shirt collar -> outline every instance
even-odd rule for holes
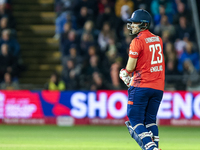
[[[140,32],[138,35],[139,37],[142,33],[146,33],[150,31],[147,29],[145,30]]]

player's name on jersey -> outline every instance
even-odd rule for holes
[[[157,42],[158,41],[159,42],[160,41],[158,35],[157,37],[153,37],[145,38],[145,42],[148,43],[153,42]]]
[[[154,72],[163,71],[162,65],[158,66],[155,66],[150,68],[150,72]]]

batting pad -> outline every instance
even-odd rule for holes
[[[152,135],[148,132],[142,132],[139,134],[136,133],[135,129],[139,127],[139,126],[143,126],[143,124],[137,124],[136,126],[132,127],[130,123],[130,121],[126,121],[125,123],[132,138],[135,139],[135,140],[142,149],[143,150],[150,150],[154,148],[155,146],[156,148],[156,145],[153,141],[152,143],[151,137]],[[143,142],[143,138],[144,139],[146,138],[148,139],[144,140],[146,143]],[[149,138],[149,143],[148,141]]]

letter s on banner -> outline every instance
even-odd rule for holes
[[[79,118],[79,119],[82,118],[86,117],[87,113],[87,105],[83,102],[86,102],[87,98],[87,95],[85,93],[81,92],[77,92],[75,93],[74,93],[71,97],[70,101],[73,108],[72,107],[70,114],[71,112],[72,117]]]

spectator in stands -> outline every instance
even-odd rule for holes
[[[183,63],[183,69],[184,67],[183,76],[183,81],[185,84],[187,88],[186,90],[191,90],[189,89],[193,90],[198,87],[199,90],[199,83],[200,79],[199,74],[195,67],[194,68],[193,64],[190,59],[185,59],[185,61]]]
[[[167,42],[169,43],[166,43],[164,50],[166,68],[165,70],[166,78],[166,89],[174,90],[177,89],[181,89],[180,85],[181,86],[183,86],[182,81],[181,75],[183,74],[179,73],[177,69],[178,61],[176,57],[176,53],[174,49],[173,44],[171,42]]]
[[[88,50],[88,56],[90,57],[96,55],[97,55],[97,50],[95,46],[93,45],[89,47]]]
[[[105,11],[105,6],[108,6],[108,0],[100,0],[98,3],[98,14],[103,14]]]
[[[106,51],[106,56],[108,60],[111,64],[114,62],[116,57],[117,57],[118,51],[115,40],[114,38],[109,38],[108,42],[107,53]]]
[[[177,58],[180,58],[182,54],[183,53],[186,46],[187,42],[183,40],[177,39],[174,44],[175,45],[176,55],[177,53]]]
[[[173,53],[173,54],[175,57],[176,59],[176,52],[172,43],[170,42],[166,42],[168,43],[165,43],[163,48],[165,59],[165,61],[167,61],[169,54]]]
[[[10,23],[8,23],[10,27],[14,29],[16,24],[15,25],[15,20],[11,13],[12,12],[11,9],[11,4],[10,6],[11,1],[9,0],[1,0],[0,3],[0,19],[3,17],[7,17],[8,18],[8,22]]]
[[[102,29],[98,37],[98,43],[100,47],[101,52],[104,52],[106,49],[108,45],[109,39],[111,37],[116,37],[114,32],[111,28],[109,23],[107,22],[106,21],[103,25]]]
[[[84,25],[87,20],[93,20],[92,16],[89,14],[88,9],[87,7],[83,6],[82,8],[81,6],[80,12],[77,17],[77,24],[79,29],[83,28]]]
[[[15,31],[14,26],[11,22],[10,24],[11,20],[10,22],[9,19],[7,16],[3,16],[0,21],[0,35],[2,35],[2,31],[5,29],[9,29],[10,31],[10,37],[16,37],[16,29]]]
[[[187,42],[185,49],[181,56],[180,55],[178,66],[178,70],[179,72],[183,72],[184,68],[184,63],[186,59],[189,59],[196,70],[198,71],[200,70],[199,65],[200,61],[199,63],[199,55],[194,49],[193,43],[191,42]]]
[[[63,67],[62,75],[62,79],[64,80],[66,87],[67,90],[77,90],[79,87],[79,77],[81,73],[81,69],[78,65],[77,67],[76,65],[72,59],[71,59],[67,60],[67,61]]]
[[[73,11],[74,7],[77,2],[77,0],[55,0],[55,10],[57,14],[57,16],[58,16],[64,12],[71,13]]]
[[[164,47],[164,52],[165,60],[166,62],[170,60],[171,60],[175,62],[177,61],[177,57],[173,44],[171,42],[167,42]]]
[[[169,34],[170,37],[168,38],[173,39],[175,32],[175,27],[171,24],[169,23],[168,18],[166,15],[164,15],[161,17],[160,24],[156,25],[154,29],[155,34],[160,35],[161,37],[161,33],[165,31],[168,31],[170,35]]]
[[[76,18],[70,13],[63,13],[63,14],[56,18],[56,33],[54,37],[55,39],[59,39],[61,35],[61,33],[65,32],[64,31],[64,25],[69,22],[71,23],[71,28],[73,29],[77,29],[77,27]]]
[[[129,7],[129,11],[131,12],[135,11],[133,10],[134,8],[134,2],[131,0],[117,0],[115,4],[115,13],[117,17],[121,17],[121,8],[125,5],[127,5]]]
[[[96,55],[94,55],[90,57],[89,62],[89,66],[87,68],[87,75],[92,75],[92,73],[96,71],[99,72],[101,71],[99,65],[100,65],[99,62],[99,57]]]
[[[188,25],[186,22],[186,18],[185,16],[181,16],[179,19],[180,23],[176,28],[176,38],[177,38],[175,42],[175,47],[177,52],[177,56],[179,59],[182,53],[183,53],[186,46],[189,41],[190,43],[190,40],[194,41],[195,40],[195,36],[192,36],[196,33],[194,33],[194,29],[193,27]]]
[[[99,63],[100,58],[100,54],[99,56],[97,49],[95,45],[93,45],[88,48],[87,56],[84,61],[83,63],[83,67],[81,75],[81,79],[82,85],[81,85],[83,89],[88,90],[90,89],[91,83],[92,73],[96,71],[99,72],[103,73],[103,74],[105,73],[101,70],[103,69],[101,65],[103,61],[103,59],[101,59],[101,63]]]
[[[60,37],[61,40],[66,39],[67,39],[69,33],[72,29],[71,22],[67,22],[66,24],[65,22],[63,33],[61,35],[61,39]]]
[[[81,69],[83,64],[82,65],[83,61],[83,59],[78,53],[77,55],[77,50],[75,46],[74,47],[72,46],[69,51],[69,55],[67,55],[62,58],[62,65],[65,66],[68,60],[72,60],[74,63],[76,67]]]
[[[161,21],[159,21],[162,15],[164,15],[164,14],[168,16],[169,22],[172,23],[173,19],[173,17],[172,17],[175,12],[173,5],[174,5],[173,2],[174,1],[168,0],[153,0],[151,3],[151,12],[153,16],[155,24],[159,23]]]
[[[131,9],[128,5],[123,5],[121,8],[121,18],[124,23],[128,22],[127,21],[127,19],[129,19],[131,15],[132,14]]]
[[[98,14],[100,15],[106,12],[105,11],[105,10],[107,6],[112,7],[114,6],[113,0],[99,0],[98,5]]]
[[[20,48],[19,44],[15,38],[11,37],[10,38],[11,31],[8,29],[4,29],[2,32],[2,37],[0,39],[0,46],[3,44],[7,44],[9,48],[9,52],[14,56],[18,57],[20,53]]]
[[[94,43],[94,39],[92,35],[93,34],[91,34],[87,32],[85,32],[84,34],[83,32],[80,43],[81,54],[84,58],[85,57],[87,56],[88,48],[96,43]]]
[[[122,59],[121,57],[117,57],[115,60],[115,61],[111,66],[110,71],[110,75],[112,87],[113,89],[117,89],[121,88],[121,85],[124,86],[124,84],[122,84],[121,80],[119,78],[119,72],[122,65]]]
[[[84,66],[85,74],[90,74],[85,70],[87,70],[89,65],[89,67],[93,66],[96,66],[98,69],[96,70],[101,70],[99,68],[102,66],[100,65],[100,67],[98,62],[100,58],[101,62],[102,65],[103,59],[103,57],[99,54],[96,46],[95,45],[91,45],[88,49],[87,56],[85,58],[84,62]],[[91,65],[91,61],[90,61],[93,56],[96,58],[94,59],[94,58],[92,59],[98,61],[96,62],[98,63],[92,63],[94,64],[98,64],[96,65]]]
[[[120,33],[120,41],[123,41],[127,36],[131,37],[130,34],[130,32],[127,28],[127,24],[125,24],[124,23],[123,28]],[[132,38],[133,38],[133,37],[132,36]]]
[[[77,17],[82,7],[86,7],[88,11],[89,15],[93,16],[97,16],[98,12],[98,1],[94,0],[79,0],[76,4],[74,11],[74,12],[76,15]]]
[[[78,46],[78,41],[76,35],[76,31],[74,30],[70,30],[68,34],[67,33],[67,37],[63,36],[62,37],[60,41],[60,50],[62,54],[62,56],[70,55],[69,54],[69,49],[73,46]]]
[[[4,16],[9,14],[10,12],[11,11],[7,11],[6,5],[6,1],[5,0],[1,0],[0,3],[0,18],[2,18]]]
[[[108,87],[105,83],[104,81],[105,81],[103,78],[102,74],[101,74],[98,72],[93,72],[92,77],[92,82],[90,86],[90,90],[94,91],[99,90],[108,89]]]
[[[169,42],[170,42],[170,35],[169,31],[162,31],[161,36],[163,42],[163,46],[164,45]]]
[[[123,27],[123,22],[120,18],[116,17],[111,7],[109,6],[107,6],[106,5],[105,10],[103,14],[99,14],[97,18],[96,25],[97,29],[101,30],[104,24],[104,23],[108,22],[114,31],[116,32],[117,36],[119,36],[119,32],[122,30],[121,27],[122,25]]]
[[[106,49],[106,52],[102,54],[101,62],[100,65],[101,71],[104,75],[108,77],[109,75],[110,77],[110,69],[112,65],[112,64],[116,62],[117,61],[115,60],[119,58],[118,53],[119,55],[118,50],[118,49],[115,39],[111,37],[110,39],[109,37],[108,45]],[[110,80],[110,78],[106,78],[109,80]]]
[[[126,36],[125,38],[121,43],[121,45],[118,50],[120,50],[118,52],[119,56],[121,56],[123,58],[122,63],[124,65],[126,65],[126,62],[128,59],[129,46],[132,40],[132,37],[130,36]]]
[[[99,31],[100,30],[95,29],[94,26],[94,22],[91,20],[87,20],[89,21],[86,21],[83,28],[78,31],[78,35],[80,36],[84,33],[87,33],[92,35],[94,40],[96,41],[98,37]]]
[[[166,62],[166,66],[165,73],[166,77],[165,82],[166,83],[165,87],[168,89],[172,90],[181,89],[177,87],[180,85],[183,85],[181,84],[182,82],[181,74],[178,72],[177,67],[177,61],[173,59],[168,59]]]
[[[1,90],[18,90],[19,89],[19,85],[18,82],[14,81],[12,81],[12,77],[10,73],[9,74],[8,72],[4,74],[4,80],[5,81],[1,82],[0,87]]]
[[[182,40],[185,38],[183,37],[188,37],[188,40],[193,41],[195,41],[195,36],[194,36],[195,34],[194,29],[191,24],[192,23],[188,24],[187,25],[187,20],[185,16],[181,16],[179,19],[179,24],[176,28],[176,34],[178,39]]]
[[[187,19],[191,18],[190,17],[190,13],[186,8],[185,4],[182,2],[178,0],[179,1],[176,1],[177,12],[173,17],[173,24],[178,25],[179,21],[179,18],[182,16],[186,16]]]
[[[2,31],[7,28],[9,28],[8,23],[8,18],[6,17],[2,17],[0,21],[0,32],[2,35]]]
[[[162,21],[160,21],[163,15],[165,15],[165,7],[162,5],[160,5],[159,8],[159,13],[154,15],[154,19],[153,17],[155,25],[157,25]]]
[[[159,5],[159,14],[154,15],[154,19],[153,17],[155,25],[159,24],[161,20],[164,15],[168,17],[168,22],[171,24],[173,22],[173,18],[172,14],[170,14],[166,13],[166,10],[164,5]]]
[[[0,0],[0,7],[2,5],[6,5],[6,0]]]
[[[49,82],[45,84],[44,88],[47,90],[58,90],[62,91],[66,89],[65,87],[65,83],[61,80],[59,79],[59,75],[55,72],[51,74]]]
[[[148,10],[146,11],[150,12],[150,7],[151,1],[147,0],[134,0],[134,10],[141,9]]]
[[[0,79],[2,80],[4,76],[4,75],[7,71],[9,73],[14,77],[18,76],[18,62],[16,57],[15,57],[10,53],[9,53],[8,49],[8,45],[6,44],[2,44],[1,47],[0,63]]]

